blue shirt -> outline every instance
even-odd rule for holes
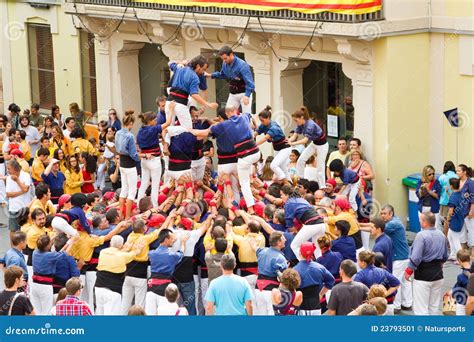
[[[62,280],[66,281],[73,277],[78,277],[80,276],[80,272],[78,268],[77,269],[77,264],[75,260],[72,256],[70,256],[65,253],[61,253],[63,257],[59,259],[56,265],[56,270],[55,275]]]
[[[162,126],[159,124],[152,126],[142,126],[139,131],[137,135],[137,143],[140,149],[150,149],[155,148],[159,146],[159,136],[162,131]]]
[[[423,205],[424,201],[425,198],[429,198],[430,208],[431,206],[431,212],[435,214],[439,212],[440,207],[439,198],[437,199],[428,194],[424,195],[426,196],[421,196],[419,191],[422,184],[422,183],[421,179],[418,183],[416,190],[416,194],[419,199],[418,204],[418,212],[422,212]],[[441,187],[439,181],[435,180],[431,189],[432,192],[434,192],[440,196],[441,191]]]
[[[352,280],[360,282],[364,284],[369,288],[375,284],[379,284],[383,285],[387,289],[400,285],[400,281],[388,271],[381,268],[376,267],[373,265],[368,265],[366,268],[359,271],[357,273]]]
[[[278,123],[274,121],[270,121],[270,123],[268,126],[264,126],[263,124],[258,127],[257,132],[259,134],[268,134],[271,138],[270,142],[276,142],[281,140],[285,138],[285,135],[282,129]]]
[[[181,158],[185,157],[189,158],[186,160],[191,160],[194,145],[197,139],[194,135],[188,132],[185,132],[171,137],[170,142],[169,150],[171,157],[175,156],[181,156]]]
[[[320,264],[324,266],[333,276],[335,279],[340,278],[339,271],[340,265],[341,263],[344,259],[341,253],[330,250],[322,254],[316,261]]]
[[[325,287],[330,290],[334,286],[335,282],[334,276],[322,265],[316,262],[312,261],[308,262],[304,260],[298,263],[293,269],[299,273],[301,279],[301,283],[299,288],[303,288],[316,285],[320,287],[320,288]]]
[[[213,133],[213,129],[211,127],[211,135],[216,138],[217,152],[219,154],[231,154],[236,153],[234,146],[234,144],[224,135],[226,134],[220,134],[219,130],[218,132],[218,136]]]
[[[184,91],[190,95],[197,94],[199,93],[200,85],[201,81],[202,81],[196,73],[192,68],[188,66],[182,67],[178,67],[176,63],[172,63],[168,66],[173,72],[173,76],[171,82],[171,87],[180,89],[180,90]]]
[[[136,148],[134,136],[127,128],[123,128],[116,133],[115,138],[115,146],[117,153],[124,155],[128,155],[129,156],[136,161],[140,161]]]
[[[91,235],[101,236],[105,236],[115,228],[116,227],[112,225],[107,228],[102,230],[100,229],[93,229],[92,228]],[[106,248],[110,247],[110,241],[105,241],[104,243],[94,248],[94,254],[99,255],[102,250]]]
[[[444,206],[448,205],[449,197],[451,195],[452,191],[450,187],[449,180],[452,178],[458,178],[458,177],[454,171],[448,171],[448,172],[442,175],[438,178],[441,188],[441,193],[439,203],[440,201],[440,205],[444,205]]]
[[[305,124],[303,125],[297,126],[295,132],[298,134],[304,135],[306,137],[311,141],[315,141],[322,137],[324,133],[320,126],[316,124],[313,120],[306,120]]]
[[[69,218],[69,224],[77,220],[79,220],[79,222],[84,231],[86,231],[89,235],[91,231],[89,224],[89,223],[82,208],[77,207],[73,207],[70,209],[61,211],[62,214],[66,214]]]
[[[344,168],[339,177],[344,185],[357,183],[356,182],[360,179],[359,178],[358,174],[354,171],[346,168]]]
[[[291,247],[291,244],[295,236],[294,234],[285,231],[283,234],[286,240],[285,245],[285,246],[282,250],[283,255],[285,256],[286,260],[290,261],[292,260],[296,260],[298,259],[296,255],[294,253]]]
[[[273,247],[266,248],[259,248],[256,253],[258,262],[258,274],[260,274],[269,277],[277,277],[278,273],[276,272],[282,272],[289,267],[288,266],[285,258],[281,251]]]
[[[115,131],[117,131],[121,129],[121,124],[120,120],[116,119],[112,124],[111,120],[108,121],[108,127],[111,127],[115,129]]]
[[[417,269],[421,262],[429,262],[435,260],[447,261],[448,255],[448,242],[445,236],[441,231],[434,228],[427,228],[418,232],[413,242],[410,257],[409,268],[413,270]]]
[[[465,183],[461,190],[462,196],[465,201],[463,201],[465,209],[464,215],[465,217],[469,215],[470,207],[474,202],[474,181],[470,178],[468,178]]]
[[[51,190],[63,190],[64,186],[65,178],[64,174],[60,171],[58,171],[56,176],[51,172],[46,176],[43,172],[41,176],[44,182],[49,186]]]
[[[14,265],[19,267],[23,269],[24,275],[23,275],[25,279],[28,279],[28,272],[25,257],[22,252],[18,250],[15,248],[10,248],[6,253],[4,259],[4,264],[6,268],[7,268]]]
[[[470,269],[461,268],[462,272],[457,277],[456,283],[454,285],[452,289],[452,294],[453,298],[455,298],[457,303],[462,305],[466,305],[467,299],[466,293],[470,274],[471,274]]]
[[[42,252],[36,249],[33,252],[32,260],[33,272],[40,275],[54,275],[56,272],[56,267],[57,263],[63,260],[65,252]]]
[[[385,223],[384,233],[391,238],[393,246],[393,261],[405,260],[409,258],[409,248],[405,233],[405,228],[398,217],[393,216],[391,220]]]
[[[239,143],[253,138],[253,132],[251,126],[251,116],[247,113],[248,114],[234,115],[227,120],[226,120],[215,125],[210,128],[210,131],[214,137],[218,138],[219,136],[223,136],[234,146]]]
[[[380,235],[375,241],[375,246],[374,244],[373,251],[374,253],[379,252],[383,254],[384,256],[384,264],[387,268],[387,269],[390,273],[392,272],[393,264],[393,244],[391,238],[384,234]]]
[[[314,211],[314,209],[305,199],[296,197],[289,197],[284,206],[285,213],[286,227],[293,227],[295,217],[299,221],[301,221],[302,216],[309,211]]]
[[[344,260],[349,259],[355,262],[356,262],[356,248],[355,244],[354,239],[348,236],[341,236],[332,242],[332,251],[336,252],[340,252],[343,257]]]
[[[223,63],[220,71],[214,72],[211,74],[211,78],[214,79],[240,80],[244,81],[246,85],[245,92],[245,96],[249,97],[251,95],[255,88],[254,82],[250,67],[246,62],[234,54],[234,58],[231,64]]]
[[[213,280],[210,284],[205,297],[206,301],[214,303],[215,307],[215,315],[247,315],[245,303],[253,299],[253,292],[248,283],[245,279],[239,276],[232,274],[231,276],[223,275]]]
[[[166,115],[164,111],[159,110],[157,113],[157,124],[160,125],[164,124],[166,121]]]
[[[164,275],[171,275],[173,274],[178,263],[182,260],[183,256],[183,252],[181,251],[172,252],[169,247],[162,246],[160,245],[157,249],[149,252],[149,260],[151,267],[151,272]]]
[[[449,202],[448,204],[449,208],[454,208],[451,218],[449,222],[449,229],[455,232],[460,232],[464,224],[464,213],[462,193],[459,191],[455,191],[457,192],[453,192],[449,198]]]

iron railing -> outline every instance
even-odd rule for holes
[[[338,22],[343,23],[356,23],[381,20],[384,20],[383,10],[377,11],[372,13],[351,15],[328,12],[323,12],[315,14],[308,14],[297,12],[290,10],[262,11],[247,10],[243,9],[194,6],[184,6],[168,5],[146,2],[138,2],[126,0],[66,0],[66,2],[72,3],[89,4],[109,6],[117,6],[121,7],[132,6],[136,8],[155,10],[173,11],[182,12],[192,12],[202,14],[207,14],[239,16],[258,16],[264,18],[301,20],[312,21]]]

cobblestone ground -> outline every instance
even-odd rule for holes
[[[445,280],[444,285],[444,289],[443,293],[451,288],[455,282],[459,271],[459,267],[452,262],[447,262],[444,266],[444,274]],[[10,248],[9,237],[9,232],[7,227],[0,227],[0,256],[3,256],[8,248]],[[0,209],[0,224],[7,224],[7,218],[4,211]],[[414,240],[415,234],[411,232],[407,232],[407,236],[410,242]],[[3,276],[3,272],[0,272],[0,289],[4,288]],[[411,315],[414,313],[406,311],[402,311],[401,315]],[[371,245],[373,242],[371,240]]]

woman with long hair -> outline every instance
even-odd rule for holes
[[[155,112],[147,112],[139,115],[143,125],[140,129],[137,135],[137,143],[140,151],[139,155],[141,158],[141,183],[137,199],[138,203],[143,198],[151,182],[151,200],[154,207],[158,207],[158,198],[162,171],[161,158],[161,150],[159,144],[159,137],[162,131],[170,125],[171,121],[171,115],[169,118],[163,125],[157,124],[157,116]]]
[[[465,215],[464,225],[462,229],[463,235],[461,239],[461,245],[467,249],[471,248],[471,258],[474,257],[474,182],[471,178],[473,177],[473,172],[472,168],[464,164],[459,164],[456,169],[456,173],[460,180],[460,189],[462,196],[466,201],[463,201],[464,207],[464,217]]]
[[[117,112],[116,110],[112,108],[113,109],[109,109],[108,116],[109,118],[107,123],[108,125],[108,127],[113,127],[115,130],[116,131],[120,130],[122,127],[122,125],[120,121],[117,116]]]
[[[67,169],[67,157],[65,153],[62,149],[58,148],[54,150],[54,152],[53,157],[57,160],[59,161],[60,169],[60,170],[64,175]]]
[[[84,162],[81,172],[83,177],[83,183],[81,187],[82,193],[91,193],[95,190],[94,186],[96,179],[97,162],[94,157],[88,154],[83,152],[81,156]]]
[[[62,130],[59,126],[55,125],[51,128],[51,132],[50,147],[54,149],[54,150],[59,149],[63,150],[64,153],[67,157],[71,152],[71,145],[69,139],[65,137]]]
[[[47,116],[44,120],[44,125],[41,130],[40,133],[42,136],[49,138],[47,139],[51,139],[52,135],[51,133],[53,126],[54,124],[55,126],[54,117],[50,116]]]
[[[350,152],[349,157],[349,163],[348,168],[356,172],[361,180],[361,183],[359,189],[359,194],[362,190],[362,192],[370,193],[372,190],[372,182],[375,178],[373,170],[370,164],[365,160],[363,155],[360,150],[357,149]]]
[[[419,217],[424,212],[432,212],[436,217],[436,227],[442,230],[442,228],[439,214],[440,206],[439,201],[439,197],[441,193],[441,187],[439,182],[435,176],[435,171],[434,166],[428,165],[423,168],[421,180],[418,183],[416,190],[416,194],[419,200],[418,203],[418,207]]]
[[[136,165],[140,160],[136,147],[135,138],[131,131],[131,130],[135,122],[134,110],[129,110],[125,112],[123,119],[123,128],[116,133],[115,140],[115,147],[117,152],[120,156],[120,166],[121,182],[122,186],[120,196],[120,208],[125,210],[125,219],[130,218],[133,204],[135,200],[137,192],[137,177],[138,177]]]
[[[80,129],[84,134],[85,136],[85,126],[88,120],[92,117],[92,113],[90,112],[84,111],[80,109],[78,104],[76,103],[71,103],[69,106],[69,110],[71,114],[75,121],[75,127]]]
[[[452,192],[449,182],[450,178],[459,178],[456,174],[456,167],[452,161],[446,161],[443,167],[443,174],[438,178],[441,188],[440,201],[440,212],[441,220],[444,221],[447,216],[448,212],[448,207],[449,197]]]
[[[257,134],[264,134],[263,138],[257,139],[257,147],[266,141],[271,142],[275,152],[270,167],[275,176],[275,181],[280,182],[291,179],[288,173],[288,169],[289,157],[291,152],[291,148],[283,130],[278,123],[272,120],[272,112],[270,106],[266,106],[266,108],[258,114],[259,119],[261,123],[257,130]]]
[[[289,141],[290,146],[310,144],[302,151],[297,163],[297,174],[299,178],[304,178],[304,169],[307,161],[311,155],[317,154],[317,158],[318,182],[321,188],[325,183],[325,163],[328,152],[329,146],[326,139],[326,135],[322,128],[311,119],[308,110],[304,105],[295,111],[291,116],[297,125],[295,132],[290,138]],[[296,140],[299,134],[304,136],[301,140]]]
[[[274,177],[274,172],[271,167],[272,162],[273,164],[274,158],[273,156],[268,156],[265,160],[262,172],[261,179],[268,185],[272,184],[272,181]]]
[[[71,195],[77,193],[81,193],[81,187],[84,181],[82,173],[76,155],[70,155],[67,159],[67,169],[65,172],[65,176],[66,180],[64,184],[64,193]]]
[[[303,260],[300,254],[300,246],[305,242],[312,239],[315,244],[318,238],[325,234],[326,228],[323,218],[319,216],[314,207],[301,197],[298,190],[291,187],[292,186],[284,185],[280,191],[281,197],[284,203],[286,225],[288,229],[292,227],[299,228],[294,226],[296,224],[301,227],[291,243],[291,248],[299,260]],[[321,256],[321,251],[318,245],[316,245],[315,253],[315,257]]]
[[[60,107],[58,105],[54,104],[51,109],[51,113],[50,116],[53,117],[55,123],[62,129],[64,128],[63,116],[60,111]]]

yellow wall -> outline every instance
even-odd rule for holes
[[[63,12],[60,6],[52,6],[48,9],[37,10],[33,9],[27,4],[14,2],[10,1],[8,4],[9,22],[21,21],[20,17],[24,16],[24,11],[28,11],[32,13],[32,17],[27,19],[27,23],[52,24],[47,21],[48,14],[52,12],[57,19],[58,33],[52,33],[54,57],[56,102],[61,108],[61,112],[66,115],[69,115],[68,106],[70,102],[77,102],[81,105],[82,97],[81,60],[79,46],[79,35],[71,35],[71,17]],[[10,40],[13,82],[13,94],[14,102],[18,104],[22,109],[28,108],[32,101],[30,82],[28,40],[28,34],[25,22],[25,30],[19,35],[19,39]],[[43,18],[40,14],[45,13]],[[49,113],[50,108],[46,109]]]
[[[374,155],[376,178],[376,198],[382,204],[389,203],[395,206],[398,216],[405,217],[407,212],[406,190],[401,184],[402,178],[411,173],[419,172],[427,162],[428,150],[428,114],[429,92],[429,34],[417,34],[404,36],[383,38],[374,42],[374,104],[375,110]]]
[[[445,59],[444,72],[445,82],[444,101],[446,110],[458,107],[460,119],[460,129],[452,129],[446,119],[444,123],[444,134],[445,160],[449,159],[456,163],[462,163],[473,166],[474,162],[474,98],[474,77],[459,74],[459,36],[454,34],[445,34],[445,44],[444,55]],[[456,144],[458,141],[458,153],[456,150]]]
[[[445,16],[462,17],[467,17],[472,16],[472,7],[473,5],[471,0],[447,0],[444,2],[445,10]]]

